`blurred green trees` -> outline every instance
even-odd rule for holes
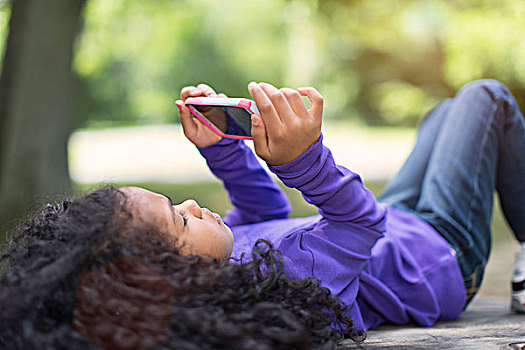
[[[444,97],[450,96],[461,86],[471,80],[483,78],[494,78],[502,81],[509,86],[518,99],[522,109],[525,105],[525,41],[525,20],[525,2],[518,0],[472,0],[450,1],[427,0],[423,1],[408,0],[400,1],[352,1],[327,0],[319,2],[320,11],[331,26],[333,52],[337,58],[336,71],[354,75],[358,85],[356,98],[347,100],[348,105],[356,108],[361,117],[372,123],[400,124],[414,124],[420,118],[422,113]]]
[[[89,0],[84,12],[84,31],[77,43],[74,70],[80,78],[78,113],[91,126],[112,123],[160,123],[176,121],[174,103],[181,86],[205,81],[232,96],[247,96],[246,86],[249,81],[266,81],[282,86],[314,85],[326,98],[326,119],[358,119],[371,124],[398,125],[415,125],[421,116],[439,100],[453,94],[463,83],[480,78],[496,78],[507,84],[518,98],[521,106],[525,107],[525,2],[520,0],[461,0],[453,1],[431,0],[364,1],[322,0],[270,0],[264,1],[212,0]],[[4,1],[0,0],[0,35],[6,37],[8,9]]]
[[[5,0],[0,0],[0,66],[3,61],[6,41],[9,28],[8,25],[11,11],[10,4]]]
[[[206,82],[232,96],[247,96],[246,86],[249,81],[268,81],[280,86],[312,85],[318,87],[327,100],[326,119],[358,118],[372,124],[401,125],[415,125],[424,112],[441,99],[451,95],[462,85],[470,80],[489,77],[501,80],[507,84],[524,105],[525,85],[525,2],[518,0],[450,1],[432,0],[364,1],[320,0],[216,1],[205,0],[181,1],[90,0],[84,13],[85,23],[84,33],[78,43],[74,67],[84,83],[81,113],[91,121],[149,122],[159,123],[176,120],[173,102],[182,86],[200,82]]]
[[[467,81],[482,78],[494,78],[508,84],[524,111],[525,102],[525,0],[351,0],[69,0],[38,1],[34,0],[0,1],[0,63],[2,67],[2,95],[0,99],[0,165],[1,175],[0,213],[9,219],[11,211],[23,212],[36,198],[47,199],[67,184],[66,141],[70,130],[75,127],[175,122],[176,118],[174,103],[182,86],[204,82],[231,96],[247,96],[246,86],[251,81],[265,81],[280,86],[316,86],[325,97],[325,121],[359,120],[371,125],[415,125],[424,113],[442,98],[450,96]],[[70,70],[71,46],[78,30],[78,14],[82,8],[83,27],[74,44],[72,68],[75,81],[71,83]],[[26,9],[32,20],[21,12],[17,26],[10,27],[11,7]],[[8,35],[12,43],[11,54],[5,55]]]
[[[286,44],[286,36],[281,29],[285,24],[285,18],[281,16],[283,2],[274,0],[257,2],[225,1],[136,1],[132,0],[102,1],[89,1],[85,13],[85,25],[84,34],[79,42],[74,67],[86,85],[85,93],[88,97],[82,111],[93,120],[113,120],[145,123],[174,121],[176,97],[183,86],[200,82],[208,82],[222,91],[235,96],[246,95],[246,86],[250,79],[264,79],[280,84],[284,73],[284,55],[279,54]]]

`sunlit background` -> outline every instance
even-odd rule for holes
[[[523,103],[525,82],[525,1],[511,1],[292,1],[276,0],[254,1],[185,1],[89,0],[84,13],[85,26],[76,46],[74,69],[84,83],[85,103],[81,111],[86,117],[86,127],[109,121],[132,123],[163,123],[176,121],[173,100],[182,86],[205,81],[231,96],[247,96],[246,85],[251,81],[266,81],[277,85],[294,87],[308,85],[316,86],[327,98],[326,120],[358,120],[374,125],[415,125],[425,111],[468,81],[484,77],[494,77],[507,83]]]
[[[518,0],[424,0],[341,1],[331,0],[269,0],[261,1],[239,0],[87,0],[82,15],[83,27],[76,41],[73,69],[78,78],[79,98],[78,112],[82,117],[81,127],[177,123],[173,102],[181,87],[199,82],[206,82],[231,96],[247,96],[246,85],[251,81],[267,81],[279,86],[313,85],[318,88],[328,101],[325,114],[325,121],[357,121],[372,125],[416,125],[423,114],[440,99],[450,96],[463,84],[474,79],[492,77],[505,82],[519,99],[523,107],[525,87],[525,2]],[[9,2],[0,1],[0,33],[3,49],[8,30]]]
[[[69,146],[69,170],[74,192],[104,182],[136,184],[167,193],[175,199],[194,197],[222,214],[230,206],[220,185],[210,174],[195,148],[183,137],[174,103],[182,86],[205,82],[232,97],[249,97],[246,87],[250,81],[265,81],[280,87],[315,86],[325,98],[324,129],[327,144],[332,148],[337,161],[361,173],[369,186],[377,192],[393,174],[409,151],[415,135],[415,127],[427,111],[442,99],[452,96],[466,82],[481,78],[494,78],[504,82],[516,96],[523,110],[525,105],[525,0],[378,0],[374,1],[306,0],[86,0],[82,5],[71,65],[73,78],[70,120],[74,120]],[[0,52],[3,59],[10,28],[11,1],[0,0]],[[288,191],[294,203],[294,215],[305,215],[316,211],[303,203],[297,193]],[[509,233],[499,218],[495,231]]]

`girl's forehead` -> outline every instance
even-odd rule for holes
[[[164,196],[139,187],[124,187],[120,189],[127,196],[126,204],[127,208],[132,212],[132,224],[144,224],[153,225],[162,230],[171,229],[169,217],[171,217],[170,204],[168,199]]]
[[[140,187],[130,186],[125,186],[127,187],[122,187],[119,189],[127,195],[132,196],[152,196],[150,195],[157,196],[161,196],[158,194],[150,191],[146,189]]]

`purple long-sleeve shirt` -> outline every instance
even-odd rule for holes
[[[378,203],[371,192],[366,189],[358,175],[343,167],[336,165],[329,149],[322,145],[322,136],[305,153],[290,163],[269,167],[287,186],[299,189],[306,201],[318,207],[320,215],[304,218],[287,219],[290,209],[289,202],[280,188],[260,165],[252,152],[243,142],[224,139],[211,146],[200,149],[212,172],[223,181],[234,207],[223,220],[231,228],[234,236],[233,256],[238,257],[244,252],[250,252],[256,239],[265,238],[272,242],[283,254],[286,274],[295,278],[316,277],[337,296],[349,306],[355,330],[373,328],[385,322],[400,324],[414,322],[427,327],[439,320],[453,320],[459,316],[465,304],[465,289],[457,261],[446,241],[430,226],[415,216]]]

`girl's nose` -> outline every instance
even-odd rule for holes
[[[187,200],[180,204],[181,208],[190,214],[200,219],[202,219],[202,210],[195,200]]]

